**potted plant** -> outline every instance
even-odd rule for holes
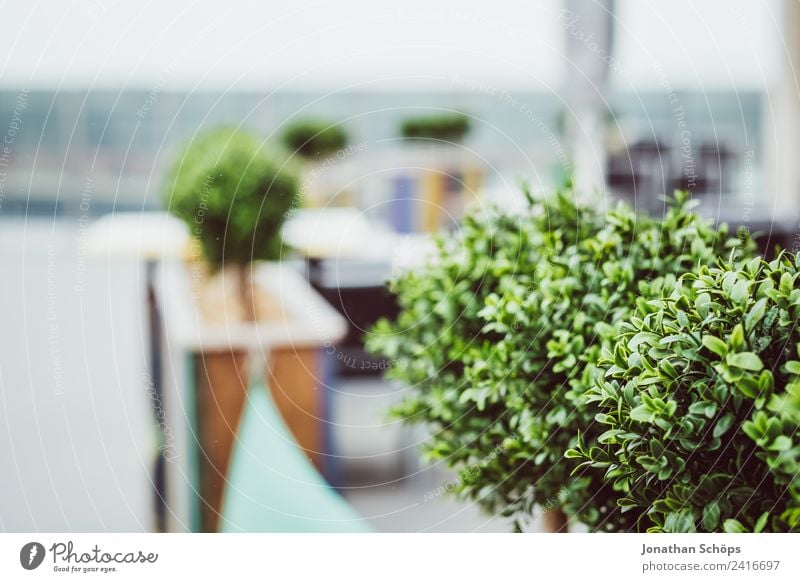
[[[421,275],[427,287],[406,291],[402,281],[397,285],[404,310],[396,328],[384,327],[381,333],[394,332],[387,355],[401,362],[391,373],[417,387],[403,411],[407,419],[431,422],[438,428],[429,449],[463,471],[461,491],[491,510],[523,520],[540,509],[552,531],[565,531],[567,515],[604,531],[630,529],[637,519],[632,513],[617,510],[617,493],[599,472],[583,466],[574,474],[575,465],[564,460],[565,452],[576,444],[579,431],[587,441],[601,434],[583,395],[594,383],[596,363],[603,345],[614,345],[614,322],[627,316],[638,298],[660,289],[664,279],[704,261],[712,261],[726,247],[743,243],[709,227],[691,211],[687,194],[678,194],[663,221],[637,215],[623,205],[608,213],[598,212],[596,204],[577,202],[575,193],[565,189],[552,198],[531,202],[531,211],[519,220],[524,226],[515,232],[517,245],[504,245],[512,255],[487,253],[496,230],[479,224],[474,249],[441,257]],[[457,281],[440,286],[436,277],[441,264],[472,276],[473,288],[480,290],[470,336],[445,340],[443,351],[438,331],[447,327],[434,319],[430,330],[424,314],[452,303],[450,288],[458,291]],[[443,385],[437,380],[424,380],[444,366],[453,368],[455,377]],[[441,361],[433,361],[427,351],[441,352]]]
[[[283,145],[291,152],[308,161],[319,160],[326,158],[345,148],[348,143],[348,135],[340,125],[320,119],[302,119],[287,126],[282,135]]]
[[[426,140],[450,143],[461,143],[471,129],[470,118],[462,113],[452,112],[410,117],[402,121],[400,129],[401,136],[408,140]]]
[[[621,327],[619,342],[605,350],[600,362],[602,380],[589,391],[591,405],[598,409],[597,419],[606,429],[594,444],[580,442],[570,455],[584,460],[585,465],[602,470],[620,494],[619,506],[641,513],[638,529],[671,532],[720,532],[800,531],[800,442],[796,436],[800,415],[800,279],[798,256],[784,253],[773,261],[722,259],[717,266],[703,266],[666,287],[662,297],[638,302],[635,312]]]
[[[566,451],[574,446],[578,433],[589,443],[602,432],[584,396],[596,379],[596,364],[603,348],[614,345],[617,337],[616,322],[626,319],[635,304],[660,291],[663,284],[698,264],[711,263],[727,249],[743,247],[749,254],[754,248],[748,239],[728,238],[726,228],[713,229],[691,210],[692,203],[687,193],[679,192],[669,202],[663,219],[638,215],[622,203],[609,212],[594,217],[584,209],[576,221],[595,222],[596,229],[553,231],[553,236],[563,236],[563,246],[539,265],[535,282],[527,288],[515,282],[501,294],[490,295],[483,313],[488,329],[503,334],[503,339],[487,354],[485,365],[469,374],[476,393],[503,394],[501,417],[516,434],[513,442],[516,474],[527,474],[533,484],[531,495],[540,506],[555,498],[566,514],[594,530],[615,531],[630,529],[635,522],[635,512],[622,513],[616,505],[618,495],[599,473],[563,460]],[[581,205],[564,199],[552,212],[575,216]],[[518,505],[525,509],[524,497]]]
[[[236,273],[240,317],[251,322],[258,318],[256,302],[252,292],[251,264],[255,261],[279,260],[281,252],[280,228],[289,209],[295,205],[298,194],[298,176],[286,160],[268,151],[259,139],[241,130],[220,127],[192,139],[175,162],[168,177],[167,200],[168,210],[186,223],[202,254],[195,256],[214,274],[224,267]]]
[[[300,188],[305,203],[312,207],[326,207],[332,204],[338,205],[352,203],[354,194],[350,189],[351,176],[348,170],[348,164],[343,162],[351,155],[364,149],[358,146],[348,146],[348,136],[342,125],[317,118],[309,118],[296,121],[287,126],[281,135],[281,140],[284,146],[299,163],[302,176]]]
[[[321,400],[321,345],[335,341],[346,331],[346,323],[311,288],[300,274],[279,264],[282,251],[280,228],[298,196],[298,176],[285,154],[268,148],[256,137],[239,129],[221,128],[195,137],[176,159],[167,178],[166,207],[184,222],[194,241],[189,264],[166,264],[162,278],[161,300],[167,344],[165,373],[170,377],[165,406],[175,427],[190,422],[185,432],[175,429],[177,462],[170,477],[170,514],[177,515],[182,527],[216,532],[229,464],[248,390],[248,355],[261,354],[267,360],[267,384],[279,410],[306,454],[319,464],[324,447],[324,429],[319,420],[324,416],[324,404]]]
[[[403,154],[408,158],[399,168],[393,180],[393,194],[390,221],[400,233],[421,232],[434,233],[454,227],[454,220],[460,219],[465,213],[467,206],[480,192],[484,174],[484,163],[472,156],[470,151],[459,146],[471,129],[470,117],[460,112],[442,112],[433,114],[410,117],[402,121],[399,131],[405,145]]]

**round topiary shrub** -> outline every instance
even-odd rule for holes
[[[405,139],[428,140],[447,142],[461,142],[471,129],[470,120],[466,115],[459,113],[445,113],[441,114],[413,117],[404,120],[401,125],[401,134]]]
[[[253,261],[279,259],[281,252],[280,230],[288,210],[297,203],[298,179],[296,172],[287,163],[284,155],[266,149],[261,141],[246,132],[230,128],[220,128],[203,134],[193,139],[176,159],[168,175],[165,200],[168,210],[186,223],[192,235],[200,244],[204,259],[213,271],[229,263],[238,268],[244,282],[241,291],[246,302],[249,290],[247,266]]]
[[[700,267],[696,274],[685,274],[663,298],[640,301],[615,346],[606,350],[600,364],[605,377],[591,392],[590,400],[600,411],[596,418],[607,429],[593,446],[582,442],[571,454],[600,469],[624,495],[618,504],[643,513],[640,528],[652,531],[681,532],[800,531],[800,329],[800,280],[797,257],[786,253],[774,260],[720,261],[716,267]]]
[[[639,519],[635,511],[621,512],[616,503],[620,495],[597,469],[564,460],[565,453],[576,444],[579,432],[588,443],[602,432],[584,398],[593,384],[602,347],[614,345],[618,322],[628,317],[637,301],[656,293],[669,280],[703,262],[713,262],[726,247],[743,245],[739,239],[728,239],[725,229],[714,230],[692,212],[687,194],[677,194],[663,220],[639,216],[623,205],[606,214],[593,205],[576,203],[574,192],[566,191],[533,204],[530,214],[516,219],[513,233],[524,232],[526,236],[510,247],[512,255],[487,253],[493,231],[478,223],[472,236],[475,248],[444,253],[422,273],[402,277],[396,286],[403,309],[397,326],[380,330],[394,333],[389,357],[401,363],[392,375],[417,387],[401,412],[407,419],[428,422],[437,429],[427,449],[435,458],[443,458],[461,471],[460,491],[492,511],[524,519],[539,508],[559,508],[596,530],[632,530]],[[454,310],[451,288],[464,292],[474,288],[468,322],[453,324],[462,313],[457,303]],[[469,272],[472,284],[456,286]],[[443,309],[441,318],[429,320],[429,314]],[[443,264],[449,270],[443,287],[441,275]]]
[[[307,160],[326,158],[345,148],[348,142],[348,135],[340,125],[323,120],[315,119],[305,119],[293,123],[287,127],[282,135],[282,141],[286,148]]]

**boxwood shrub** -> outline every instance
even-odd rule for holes
[[[206,132],[192,139],[176,157],[167,178],[165,200],[168,210],[184,221],[192,234],[201,243],[204,259],[215,269],[226,263],[246,265],[255,260],[276,260],[281,252],[279,231],[287,212],[296,202],[299,190],[299,181],[296,171],[288,164],[284,155],[266,148],[258,138],[242,130],[224,127]]]
[[[594,529],[608,531],[633,529],[639,517],[634,509],[623,513],[617,506],[618,494],[600,472],[565,461],[564,456],[581,433],[585,442],[592,442],[602,431],[584,397],[596,380],[596,364],[604,347],[612,346],[617,341],[619,322],[627,320],[634,306],[660,290],[678,275],[703,263],[713,263],[726,248],[743,246],[742,239],[728,237],[726,227],[716,230],[691,211],[692,203],[686,193],[677,193],[669,202],[663,219],[639,216],[623,203],[605,214],[603,227],[590,236],[574,239],[571,244],[539,265],[534,285],[526,287],[514,283],[502,294],[489,295],[482,314],[486,320],[485,330],[502,334],[483,364],[470,370],[471,384],[479,398],[495,399],[505,407],[503,416],[515,437],[513,442],[515,469],[511,475],[521,476],[533,484],[528,499],[504,500],[515,505],[524,516],[533,504],[548,505],[556,499],[565,512]],[[747,252],[752,252],[752,244],[745,238]]]
[[[282,134],[282,140],[285,147],[302,158],[308,160],[328,157],[347,146],[348,136],[344,129],[338,124],[320,119],[303,119],[290,124]]]
[[[590,401],[600,410],[596,419],[607,429],[594,445],[582,441],[570,455],[585,459],[585,464],[605,471],[605,476],[624,494],[619,505],[644,513],[639,527],[655,531],[680,532],[800,531],[800,329],[800,281],[798,257],[786,253],[773,260],[726,261],[683,276],[663,298],[638,302],[635,314],[622,327],[618,343],[606,347],[599,363],[605,377],[591,390]]]
[[[620,511],[616,502],[620,495],[596,468],[565,461],[565,451],[576,445],[579,432],[588,443],[601,432],[585,401],[585,393],[592,387],[602,346],[614,345],[618,322],[627,318],[635,304],[659,290],[677,275],[704,262],[711,262],[727,247],[742,247],[739,239],[729,239],[725,228],[716,231],[691,212],[687,194],[677,194],[663,220],[639,217],[623,204],[609,213],[576,202],[573,192],[566,191],[532,204],[530,214],[510,220],[513,227],[505,231],[511,240],[489,253],[496,229],[472,219],[462,245],[442,240],[440,256],[421,272],[408,274],[395,283],[403,310],[395,326],[383,322],[371,344],[398,364],[391,374],[416,388],[400,412],[407,420],[428,422],[437,430],[427,448],[432,457],[444,459],[461,471],[460,491],[489,509],[522,520],[533,513],[535,507],[560,507],[595,530],[633,530],[640,517],[636,510]]]
[[[461,113],[442,113],[440,114],[412,117],[403,121],[400,130],[402,136],[407,139],[417,139],[434,140],[448,142],[462,142],[471,128],[469,117]]]

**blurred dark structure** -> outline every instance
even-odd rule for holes
[[[372,356],[364,349],[364,338],[372,326],[382,317],[395,318],[400,311],[395,296],[388,290],[386,281],[390,273],[391,265],[382,261],[344,260],[309,258],[307,262],[307,276],[313,288],[317,291],[348,320],[349,329],[345,338],[329,351],[330,372],[341,378],[370,376],[379,377],[385,372],[387,364],[383,359]]]
[[[735,192],[734,170],[741,157],[724,143],[703,142],[695,150],[690,146],[674,147],[662,141],[653,139],[637,141],[625,149],[609,156],[607,163],[607,184],[613,193],[653,212],[658,206],[658,194],[671,192],[676,189],[685,190],[697,195],[728,194]]]

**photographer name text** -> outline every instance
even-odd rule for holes
[[[741,553],[741,546],[731,546],[723,544],[701,544],[694,546],[684,546],[676,544],[668,545],[651,545],[643,544],[640,555],[663,554],[723,554],[728,556]]]

